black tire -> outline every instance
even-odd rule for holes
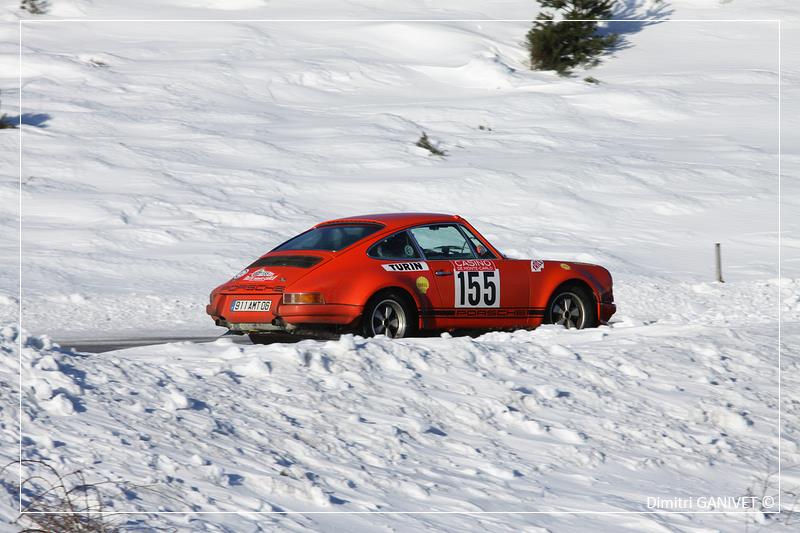
[[[596,303],[592,294],[583,287],[578,285],[570,285],[557,289],[549,301],[546,313],[546,323],[561,325],[569,329],[581,329],[597,327],[598,323]]]
[[[385,335],[390,338],[402,338],[413,336],[417,331],[417,313],[415,307],[408,297],[401,293],[394,291],[385,291],[374,295],[364,307],[360,325],[360,333],[365,337],[373,337],[377,335]]]

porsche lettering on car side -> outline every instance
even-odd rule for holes
[[[356,332],[365,336],[385,335],[394,338],[409,337],[423,330],[490,329],[534,328],[548,322],[579,330],[607,322],[615,311],[611,274],[601,266],[584,263],[506,257],[465,220],[457,215],[402,213],[358,216],[324,222],[274,248],[212,291],[207,311],[216,323],[234,332],[249,334],[255,342],[264,342],[275,332]]]

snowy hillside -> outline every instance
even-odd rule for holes
[[[23,39],[24,112],[31,125],[23,129],[23,324],[29,331],[63,336],[104,336],[141,331],[186,334],[217,331],[202,313],[209,290],[273,245],[323,219],[369,212],[416,210],[455,212],[468,218],[509,255],[600,261],[627,285],[713,280],[713,242],[722,242],[728,280],[774,279],[777,272],[777,24],[670,22],[646,26],[618,23],[628,46],[591,73],[600,85],[528,70],[522,42],[528,22],[130,23],[25,23]],[[1,221],[5,234],[0,301],[6,322],[16,317],[17,279],[16,221],[12,208]],[[123,2],[104,4],[53,2],[54,16],[129,17]],[[10,30],[4,45],[4,110],[15,116],[17,39]],[[18,190],[14,149],[4,151],[3,204],[16,207]],[[671,3],[660,8],[643,6],[637,13],[688,19],[700,14]],[[424,130],[449,153],[446,158],[433,157],[413,144]],[[265,11],[201,12],[207,17],[287,16],[277,5]],[[787,232],[784,272],[797,276],[797,241]],[[745,17],[735,3],[709,7],[701,16]],[[786,179],[784,215],[797,211],[797,184]],[[503,16],[531,17],[529,2],[522,2]],[[178,6],[163,9],[163,17],[200,16]],[[797,230],[797,217],[784,216],[784,230]],[[16,149],[14,133],[2,131],[4,145]],[[620,300],[622,313],[640,302]]]
[[[45,459],[70,470],[84,466],[91,477],[158,486],[112,502],[114,510],[271,511],[645,511],[648,496],[743,495],[777,467],[778,314],[783,318],[783,464],[800,464],[796,392],[800,333],[800,214],[798,92],[800,85],[800,8],[784,1],[628,0],[620,19],[653,18],[654,23],[610,22],[625,42],[599,66],[569,79],[527,69],[523,38],[537,12],[534,1],[475,2],[386,1],[378,8],[362,3],[231,0],[50,0],[49,13],[24,24],[22,43],[23,107],[18,106],[19,2],[0,3],[0,114],[24,118],[22,131],[0,129],[0,323],[4,325],[0,350],[2,463],[17,458],[17,357],[22,343],[24,457]],[[203,314],[209,291],[267,249],[323,219],[386,210],[454,212],[466,217],[509,256],[600,262],[614,274],[618,313],[610,327],[577,333],[552,329],[452,339],[306,341],[293,345],[174,344],[88,356],[55,348],[48,339],[223,333]],[[402,530],[584,531],[588,518],[578,514],[504,515],[201,515],[131,517],[187,531],[254,531],[279,526],[291,530],[378,528]],[[600,531],[733,531],[776,524],[760,515],[683,515],[591,515]],[[778,198],[778,26],[782,18],[782,198]],[[713,283],[713,243],[722,242],[726,285]],[[424,131],[448,154],[438,158],[413,145]],[[19,331],[19,204],[22,208],[22,327]],[[15,518],[15,495],[2,496],[2,518]],[[784,472],[784,492],[800,483],[796,469]],[[748,22],[697,22],[684,19],[762,19]],[[327,23],[256,19],[338,19]],[[240,19],[236,21],[172,21],[168,19]],[[520,22],[467,21],[488,18],[524,20]],[[783,244],[778,262],[778,222]]]

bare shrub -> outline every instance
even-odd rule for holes
[[[69,533],[120,533],[121,529],[108,516],[114,513],[104,512],[103,496],[100,491],[101,486],[116,483],[110,482],[88,483],[83,473],[79,470],[64,475],[42,460],[21,460],[6,465],[1,472],[16,464],[36,468],[37,472],[29,475],[19,485],[12,483],[23,496],[23,510],[15,522],[23,528],[22,532]]]
[[[421,136],[415,144],[418,147],[425,149],[429,151],[431,155],[436,155],[442,157],[446,156],[446,152],[438,148],[429,138],[424,131]]]

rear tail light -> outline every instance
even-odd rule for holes
[[[283,296],[282,303],[288,305],[311,304],[323,304],[325,303],[323,295],[317,292],[307,292],[303,293],[284,293]]]

